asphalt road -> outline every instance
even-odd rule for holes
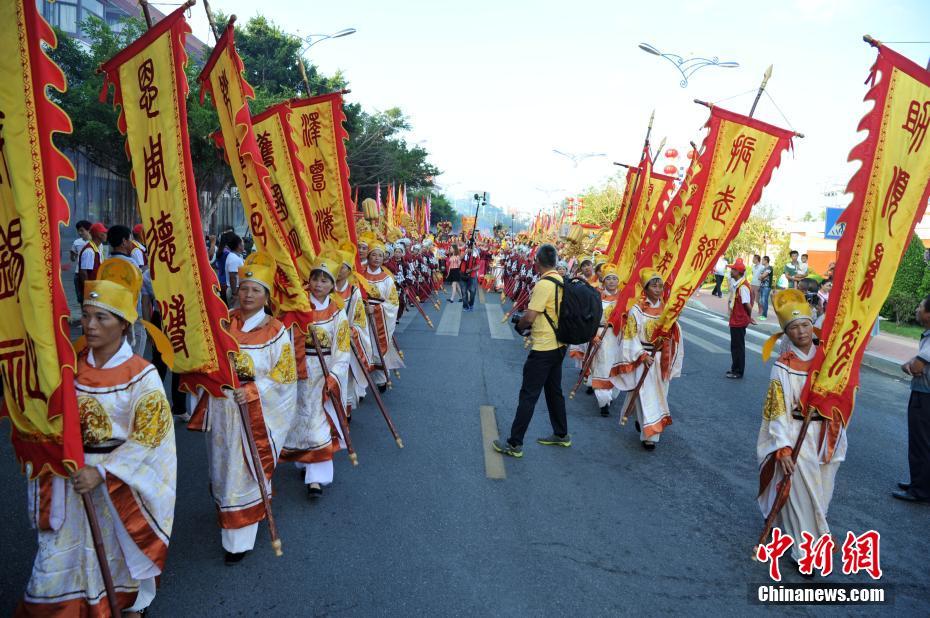
[[[437,331],[430,331],[420,317],[404,318],[398,338],[409,366],[385,397],[406,447],[397,449],[372,401],[363,404],[351,426],[361,465],[353,470],[343,452],[336,459],[336,482],[318,503],[308,502],[298,471],[286,464],[276,472],[274,508],[286,555],[274,558],[265,526],[260,529],[256,550],[236,567],[225,567],[208,484],[203,435],[178,431],[179,475],[177,510],[168,563],[150,616],[481,615],[756,615],[777,612],[798,615],[929,615],[930,604],[927,526],[930,506],[904,504],[889,497],[896,481],[906,479],[906,383],[865,369],[849,436],[849,454],[839,472],[829,518],[834,536],[880,530],[883,580],[894,601],[884,606],[762,606],[750,603],[751,586],[768,582],[766,567],[748,558],[763,523],[754,499],[758,483],[755,446],[769,370],[751,349],[743,381],[723,378],[729,366],[728,336],[722,320],[690,309],[686,314],[684,375],[671,384],[673,421],[655,452],[643,451],[631,423],[620,429],[616,416],[601,418],[593,398],[581,392],[568,406],[572,448],[542,447],[530,439],[550,432],[542,398],[527,437],[524,459],[503,461],[504,479],[488,479],[479,409],[492,405],[501,435],[508,435],[526,351],[510,331],[497,326],[502,314],[495,295],[470,313],[461,315],[461,304],[443,306],[443,315],[428,307]],[[25,518],[25,488],[6,440],[0,448],[0,480],[6,488],[7,524],[0,529],[0,614],[9,615],[22,593],[35,555],[35,535]],[[869,576],[833,574],[823,582],[869,583]],[[567,392],[578,373],[566,363],[564,386]],[[785,583],[803,581],[784,562]],[[748,343],[758,347],[763,339],[749,336]]]

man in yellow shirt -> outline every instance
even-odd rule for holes
[[[556,330],[558,323],[558,303],[562,297],[561,283],[563,279],[556,270],[558,258],[556,248],[548,243],[537,248],[534,267],[541,277],[536,283],[527,309],[516,326],[519,332],[531,331],[533,344],[523,369],[523,378],[517,411],[511,429],[510,437],[504,441],[496,440],[491,444],[497,452],[518,458],[523,456],[522,444],[540,394],[544,389],[553,435],[537,440],[538,444],[571,447],[571,439],[568,433],[564,397],[561,389],[562,365],[567,349],[566,345],[557,341]],[[558,285],[546,277],[559,281]]]

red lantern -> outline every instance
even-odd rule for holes
[[[678,172],[678,168],[676,166],[672,165],[666,165],[663,171],[667,175],[672,175],[677,173]]]
[[[696,155],[697,154],[695,150],[691,149],[693,150],[689,150],[687,154],[687,157],[689,160],[694,158]]]
[[[667,158],[671,158],[673,159],[678,157],[679,156],[679,152],[675,148],[671,148],[666,151],[665,155]]]

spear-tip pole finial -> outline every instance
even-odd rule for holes
[[[765,89],[769,80],[771,77],[773,69],[773,65],[769,65],[764,74],[763,79],[761,83],[749,113],[750,119],[754,113],[761,96]]]

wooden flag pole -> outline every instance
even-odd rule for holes
[[[118,605],[113,579],[111,573],[95,507],[89,492],[80,494],[90,529],[95,552],[100,568],[110,610],[112,616],[121,616],[121,609]]]
[[[402,449],[404,446],[377,388],[369,372],[363,357],[359,350],[358,350],[354,341],[352,341],[351,346],[356,359],[365,377],[369,389],[382,415],[385,420],[397,446]]]
[[[149,4],[147,0],[139,0],[139,4],[140,4],[147,27],[147,29],[151,29],[153,25]]]
[[[264,471],[255,440],[248,409],[246,404],[237,404],[240,414],[240,418],[244,431],[254,474],[259,487],[262,503],[268,519],[272,547],[276,557],[281,557],[283,553],[281,540],[278,533],[272,511],[270,497],[267,490]]]
[[[311,96],[311,90],[309,81],[304,61],[300,53],[298,51],[298,62],[302,77],[306,90],[306,96],[309,97]],[[345,91],[342,92],[345,93]]]
[[[749,115],[750,119],[752,117],[756,109],[758,103],[763,93],[772,74],[773,69],[773,65],[769,65],[764,74],[763,79],[758,90],[750,110]]]
[[[349,431],[346,413],[340,397],[336,396],[328,390],[328,379],[331,374],[324,358],[321,346],[318,339],[314,328],[312,324],[308,330],[312,343],[324,377],[323,393],[331,402],[336,412],[349,458],[353,466],[358,466],[358,457],[353,447]]]
[[[698,99],[693,99],[693,102],[711,109],[716,106],[712,103]],[[793,135],[799,138],[804,138],[805,134],[795,131],[794,130]]]

